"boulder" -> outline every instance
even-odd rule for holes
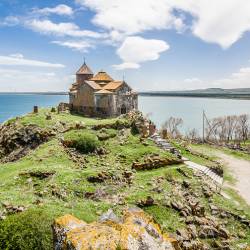
[[[155,155],[151,155],[153,156],[149,156],[145,158],[144,158],[143,162],[134,162],[132,165],[132,169],[139,170],[148,170],[155,169],[166,166],[171,165],[183,163],[181,162],[183,161],[176,159],[173,158],[173,159],[166,157],[162,157]]]
[[[46,118],[45,116],[46,120],[52,120],[52,118],[51,114],[46,114]]]
[[[199,233],[199,237],[204,239],[207,238],[215,238],[219,237],[219,233],[217,229],[215,227],[211,226],[210,226],[204,225],[206,226],[202,226],[200,229]]]
[[[106,249],[113,250],[119,249],[128,250],[146,249],[163,250],[170,250],[179,249],[177,242],[166,234],[162,232],[158,224],[155,223],[151,216],[148,215],[138,208],[124,210],[123,219],[119,219],[110,209],[106,215],[102,215],[99,221],[88,224],[70,215],[66,215],[56,219],[53,225],[54,247],[55,250],[74,250],[78,249],[85,250],[91,249],[96,250]]]
[[[142,207],[140,208],[147,207],[155,205],[155,203],[154,199],[150,196],[149,196],[144,200],[140,200],[137,204],[137,206]]]

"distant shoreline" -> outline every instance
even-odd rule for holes
[[[211,89],[205,89],[207,90],[202,90],[180,91],[144,91],[138,92],[139,96],[161,97],[176,97],[197,98],[201,98],[222,99],[229,99],[246,100],[250,100],[250,89],[234,89],[230,90],[222,89],[217,90]],[[69,93],[67,92],[0,92],[0,95],[65,95],[69,95]]]
[[[0,92],[0,95],[68,95],[68,92]]]
[[[195,98],[203,98],[220,99],[229,99],[246,100],[250,100],[250,94],[212,94],[194,93],[159,93],[145,92],[141,92],[140,91],[139,96],[143,96],[160,97],[176,97]]]

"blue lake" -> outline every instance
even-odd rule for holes
[[[221,116],[232,115],[248,114],[250,117],[250,100],[224,99],[203,98],[171,97],[159,97],[141,96],[139,99],[139,109],[145,114],[149,114],[149,117],[154,121],[158,128],[170,117],[177,117],[182,118],[184,122],[182,129],[181,129],[184,133],[190,129],[195,128],[201,132],[202,126],[202,114],[204,109],[206,115],[208,119],[217,117]]]
[[[29,112],[32,112],[34,106],[36,105],[40,107],[46,107],[55,106],[60,102],[67,102],[68,100],[68,96],[64,95],[50,95],[28,94],[0,94],[0,123],[5,121],[13,117],[19,116],[25,114]]]
[[[229,115],[250,114],[250,100],[213,99],[209,98],[196,98],[174,97],[161,97],[139,96],[139,109],[145,114],[149,114],[149,116],[156,124],[159,128],[170,116],[183,118],[184,122],[182,130],[184,132],[192,128],[196,128],[201,131],[202,123],[202,112],[205,111],[208,118],[212,118],[220,116]],[[32,111],[34,105],[41,107],[48,107],[55,106],[60,102],[68,102],[68,96],[64,95],[56,95],[22,94],[0,94],[0,123],[12,117],[19,116]]]

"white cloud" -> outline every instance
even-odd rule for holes
[[[26,20],[25,25],[34,31],[39,32],[44,34],[60,36],[82,37],[84,37],[99,38],[104,36],[104,34],[103,34],[88,30],[81,30],[76,24],[72,23],[55,23],[47,19],[45,20],[31,19],[33,20]]]
[[[48,8],[50,7],[39,9],[34,9],[33,12],[34,13],[45,15],[55,14],[59,15],[72,16],[74,13],[73,9],[69,6],[62,4],[60,4],[53,8]]]
[[[18,17],[14,16],[9,16],[5,17],[2,21],[0,19],[0,26],[8,26],[12,27],[10,26],[15,26],[19,24],[20,23],[20,19]]]
[[[204,80],[197,78],[188,78],[184,80],[174,84],[175,86],[179,85],[182,89],[193,89],[214,88],[224,88],[228,89],[233,88],[249,88],[250,86],[250,67],[242,67],[237,71],[233,73],[229,76],[221,79],[208,80]]]
[[[177,29],[177,31],[181,30],[188,25],[194,35],[207,42],[212,43],[216,43],[225,48],[229,47],[243,36],[244,33],[250,30],[250,1],[246,0],[170,0],[108,0],[76,0],[77,3],[89,8],[95,12],[93,23],[109,30],[114,38],[120,38],[119,33],[130,35],[138,34],[148,30]],[[189,19],[182,16],[186,12],[192,16],[193,20],[191,26]],[[182,14],[176,14],[179,12],[173,10],[179,10]]]
[[[25,59],[23,55],[21,54],[12,54],[14,55],[6,56],[0,56],[0,65],[9,66],[23,66],[40,67],[57,68],[61,68],[65,67],[65,66],[61,64],[57,64],[41,61],[30,59]]]
[[[217,43],[224,48],[228,48],[239,39],[245,32],[250,30],[250,1],[246,0],[208,0],[171,0],[173,7],[176,7],[191,14],[195,19],[192,28],[193,34],[207,42]]]
[[[113,68],[117,70],[132,69],[136,69],[140,68],[140,64],[136,63],[126,62],[123,63],[118,65],[113,65]]]
[[[141,37],[137,36],[130,36],[125,39],[121,46],[117,51],[118,56],[123,60],[123,63],[119,65],[114,65],[113,64],[114,68],[121,70],[121,69],[132,68],[139,68],[141,63],[148,61],[156,60],[159,58],[160,54],[161,53],[169,49],[169,46],[165,41],[152,39],[145,39]]]
[[[23,70],[11,69],[0,68],[0,92],[6,92],[13,91],[26,92],[24,91],[30,92],[39,91],[43,92],[54,91],[68,91],[69,86],[72,81],[72,77],[68,75],[58,75],[54,72],[47,72],[27,71]]]
[[[212,83],[216,86],[227,88],[242,88],[244,87],[249,88],[250,86],[250,67],[242,67],[244,68],[240,68],[237,72],[233,73],[230,77],[222,79],[217,80]]]
[[[105,28],[111,31],[115,31],[121,33],[129,35],[140,33],[144,31],[156,29],[163,29],[170,28],[175,26],[179,28],[181,28],[181,19],[176,26],[176,19],[179,17],[175,17],[171,12],[171,7],[166,0],[136,0],[138,1],[130,0],[77,0],[76,2],[91,9],[92,11],[97,12],[93,19],[93,23],[97,25]]]
[[[65,47],[82,52],[88,52],[89,49],[94,47],[90,42],[84,41],[52,41],[53,44],[55,44]]]
[[[137,35],[146,31],[153,30],[174,29],[178,31],[188,30],[201,39],[206,42],[219,44],[222,48],[228,48],[242,37],[246,31],[250,31],[250,0],[166,0],[86,0],[76,0],[77,3],[92,10],[95,14],[92,20],[94,24],[105,29],[109,32],[110,38],[114,42],[122,42],[128,36]],[[36,31],[47,34],[51,34],[63,36],[82,37],[100,38],[104,35],[96,32],[85,30],[81,30],[75,23],[60,23],[56,24],[49,20],[36,20],[26,20],[26,25]],[[71,16],[73,12],[72,7],[62,4],[52,8],[35,9],[34,11],[48,15],[52,13]],[[0,25],[13,26],[22,22],[19,17],[9,16],[0,22]],[[193,20],[190,23],[190,15]],[[30,19],[32,15],[28,15]]]
[[[188,78],[183,81],[186,83],[201,83],[202,81],[198,78]]]

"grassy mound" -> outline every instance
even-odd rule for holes
[[[46,250],[52,248],[52,236],[50,227],[48,227],[52,222],[53,220],[51,215],[46,213],[46,210],[38,209],[31,209],[27,211],[19,214],[8,216],[6,220],[0,221],[0,249],[11,250],[32,250],[37,249]]]
[[[83,153],[91,153],[95,151],[100,145],[100,143],[96,135],[86,130],[81,131],[77,131],[73,130],[74,131],[69,131],[69,132],[65,134],[63,144],[69,147],[70,147],[74,148],[80,152]]]

